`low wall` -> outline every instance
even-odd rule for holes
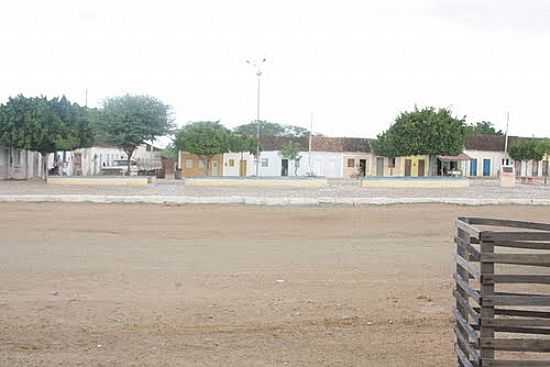
[[[462,188],[469,187],[470,183],[468,179],[464,178],[444,177],[369,177],[362,180],[361,186],[369,188]]]
[[[154,178],[145,176],[139,177],[111,177],[107,176],[93,177],[57,177],[53,176],[48,178],[48,184],[53,185],[68,185],[91,186],[122,186],[139,187],[146,186],[153,182]]]
[[[327,178],[285,178],[277,177],[271,178],[265,177],[255,178],[219,177],[201,177],[199,178],[185,178],[185,185],[194,186],[205,186],[228,187],[277,187],[300,188],[320,188],[328,185]]]

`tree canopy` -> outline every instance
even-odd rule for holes
[[[19,94],[17,97],[11,98],[4,104],[0,106],[0,143],[16,149],[22,149],[40,152],[43,157],[45,180],[47,180],[47,173],[46,158],[48,154],[61,150],[71,150],[82,147],[90,146],[93,142],[93,137],[88,110],[75,103],[70,102],[66,97],[48,99],[44,96],[38,97],[25,97]]]
[[[133,153],[137,147],[149,141],[152,142],[158,137],[167,135],[171,133],[173,128],[173,123],[170,112],[170,107],[154,97],[143,95],[125,95],[123,96],[113,97],[106,99],[100,112],[100,118],[97,125],[102,131],[102,138],[105,142],[121,148],[127,153],[128,159],[128,175],[130,172],[131,160]]]
[[[229,151],[237,153],[248,152],[252,154],[256,154],[256,140],[249,136],[232,133],[231,132],[229,142]]]
[[[303,137],[309,135],[309,130],[300,126],[280,124],[280,123],[264,121],[260,121],[260,132],[262,136],[270,136],[293,137]],[[256,137],[258,123],[255,121],[249,123],[238,126],[234,128],[234,132],[238,134],[252,137]]]
[[[521,140],[511,145],[509,150],[509,154],[512,159],[517,160],[534,160],[539,161],[543,159],[546,154],[550,154],[550,140],[544,139],[546,140],[524,139],[526,140]]]
[[[465,135],[467,136],[484,134],[487,135],[504,135],[503,130],[497,130],[493,123],[488,121],[482,121],[474,123],[468,124],[465,127]]]
[[[186,125],[177,131],[175,138],[175,144],[178,149],[198,156],[206,162],[205,167],[208,176],[209,163],[213,156],[228,152],[231,147],[231,132],[217,121],[198,121]]]
[[[391,157],[415,155],[437,155],[441,154],[456,155],[462,151],[464,144],[465,122],[465,118],[458,118],[453,116],[450,110],[446,109],[436,109],[433,107],[428,107],[421,109],[415,108],[412,112],[401,112],[393,124],[389,129],[378,135],[377,139],[374,143],[374,149],[377,154]]]

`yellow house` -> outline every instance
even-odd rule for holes
[[[430,160],[428,155],[417,155],[415,156],[409,156],[399,157],[396,161],[397,166],[395,170],[398,176],[405,176],[420,177],[429,175],[429,168]]]

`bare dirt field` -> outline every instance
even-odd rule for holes
[[[428,205],[345,208],[331,207],[300,208],[225,206],[179,206],[62,204],[1,204],[0,215],[0,366],[384,366],[453,366],[452,307],[453,222],[457,216],[468,215],[548,221],[550,209],[543,207],[469,207]]]

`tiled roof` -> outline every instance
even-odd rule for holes
[[[468,150],[495,151],[499,151],[503,152],[505,149],[505,135],[473,135],[465,138],[465,149]],[[527,137],[509,136],[508,141],[508,145],[509,147],[520,141],[535,140],[540,140],[545,138],[533,138]]]
[[[369,139],[363,138],[339,137],[328,137],[317,135],[312,136],[312,151],[327,152],[370,152],[371,150]],[[279,150],[286,144],[291,141],[298,143],[303,151],[307,151],[309,147],[309,137],[296,138],[269,136],[264,136],[260,138],[262,149],[265,151]]]

